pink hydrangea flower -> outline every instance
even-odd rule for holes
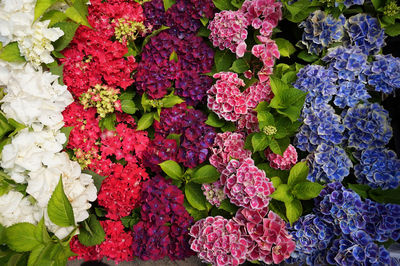
[[[209,160],[211,165],[217,168],[218,171],[221,172],[225,169],[231,158],[235,159],[240,160],[251,157],[251,151],[244,149],[245,137],[244,133],[238,133],[226,132],[217,134],[212,147],[211,148],[212,154]]]
[[[253,46],[252,50],[252,54],[258,58],[263,62],[263,66],[261,70],[257,73],[259,78],[260,82],[266,82],[269,78],[273,71],[273,65],[274,67],[275,58],[279,59],[280,55],[277,44],[272,40],[268,38],[261,36],[257,36],[258,38],[262,43],[263,44],[258,44]]]
[[[226,200],[226,195],[223,190],[223,186],[219,180],[215,182],[210,184],[202,184],[202,188],[203,192],[208,202],[209,202],[217,207],[219,207],[221,203],[225,198]]]
[[[257,116],[257,112],[253,111],[251,111],[245,115],[240,117],[239,120],[236,121],[236,126],[238,130],[242,130],[248,134],[255,132],[259,132],[259,125]]]
[[[245,262],[248,242],[241,236],[240,226],[235,222],[231,220],[228,220],[220,216],[210,217],[197,221],[191,228],[189,235],[192,237],[190,241],[191,249],[198,253],[198,257],[204,262],[213,264],[214,265],[224,265],[235,266]]]
[[[215,47],[217,47],[221,50],[226,48],[230,49],[234,53],[236,53],[238,57],[242,57],[246,51],[246,45],[245,41],[247,37],[247,26],[249,25],[248,20],[245,16],[240,10],[236,11],[226,11],[226,10],[216,14],[214,18],[210,23],[208,27],[211,32],[209,37]]]
[[[292,239],[292,236],[286,231],[286,223],[278,215],[271,211],[268,212],[268,207],[260,210],[253,210],[244,208],[240,208],[233,219],[236,222],[241,226],[241,231],[249,244],[247,256],[247,260],[261,260],[268,264],[274,263],[277,264],[288,258],[295,248],[295,243]]]
[[[250,157],[240,162],[236,160],[231,160],[224,171],[222,173],[220,179],[224,187],[224,191],[232,203],[236,205],[252,209],[263,209],[268,205],[271,198],[268,196],[274,192],[274,188],[272,184],[266,176],[264,171],[260,170],[254,164],[254,162]]]
[[[239,119],[241,115],[246,114],[248,110],[246,103],[246,98],[244,94],[240,91],[240,87],[245,85],[244,81],[238,77],[237,73],[227,72],[222,72],[214,74],[214,78],[218,79],[216,83],[207,91],[208,96],[208,100],[207,104],[208,108],[216,113],[219,117],[229,121],[235,121]]]
[[[297,152],[294,146],[290,144],[283,154],[283,156],[273,153],[269,148],[265,150],[265,155],[266,157],[269,161],[272,168],[284,170],[288,170],[297,163],[297,159],[298,157]]]
[[[274,95],[271,89],[269,80],[265,81],[267,82],[260,83],[262,82],[257,82],[252,85],[248,88],[246,90],[244,93],[246,97],[246,101],[248,108],[254,109],[260,102],[265,101],[270,102]]]

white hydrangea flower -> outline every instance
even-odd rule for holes
[[[66,153],[64,152],[55,154],[45,162],[46,167],[42,167],[38,170],[29,173],[27,192],[36,199],[39,207],[46,208],[49,200],[59,180],[60,176],[62,176],[64,191],[72,206],[76,223],[80,222],[88,218],[89,215],[87,211],[91,206],[90,202],[96,200],[97,196],[97,190],[90,175],[81,173],[80,165],[76,161],[71,161]],[[59,231],[59,238],[62,237],[63,232],[65,233],[69,230],[59,230],[59,227],[54,225],[52,227],[50,221],[47,221],[50,230],[55,233]]]
[[[29,64],[25,64],[23,69],[19,70],[11,70],[8,74],[4,74],[5,78],[0,78],[0,86],[4,86],[6,95],[0,102],[3,103],[1,108],[5,113],[8,118],[12,118],[19,122],[27,125],[31,125],[35,123],[44,125],[56,130],[64,126],[62,112],[67,106],[73,102],[72,96],[65,86],[58,83],[58,76],[54,75],[49,72],[43,72],[41,68],[37,71]]]
[[[35,224],[40,220],[41,214],[41,209],[34,205],[29,201],[28,197],[24,197],[22,193],[10,190],[7,194],[0,196],[0,224],[7,227],[17,223],[26,222],[30,223]]]
[[[43,167],[43,164],[53,158],[54,154],[60,152],[63,148],[62,144],[66,142],[66,135],[60,132],[52,130],[34,131],[30,131],[26,128],[18,132],[17,136],[14,136],[10,144],[4,146],[2,153],[2,160],[1,165],[14,181],[18,183],[25,183],[28,176],[27,171],[36,171]]]

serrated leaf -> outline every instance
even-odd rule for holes
[[[259,129],[262,131],[264,127],[269,126],[275,126],[275,121],[274,117],[271,113],[267,112],[258,112],[257,115],[258,120],[259,124]]]
[[[189,183],[186,184],[185,189],[185,194],[186,198],[190,204],[192,206],[196,209],[202,211],[202,210],[206,210],[206,199],[201,188],[201,186],[202,185],[189,182]]]
[[[284,202],[291,202],[294,198],[290,190],[290,187],[286,184],[280,184],[276,189],[270,196],[271,198]]]
[[[235,7],[231,4],[230,0],[213,0],[214,5],[220,10],[233,10],[234,8]]]
[[[308,63],[311,63],[319,59],[320,58],[316,55],[314,54],[310,54],[306,51],[304,50],[300,52],[297,56],[298,58],[303,60],[304,61]]]
[[[291,84],[295,82],[297,78],[296,71],[290,71],[286,72],[286,73],[282,75],[282,81],[286,83],[287,84]]]
[[[5,229],[5,233],[6,241],[7,245],[13,250],[20,252],[24,252],[31,251],[41,243],[36,239],[34,231],[36,227],[32,224],[28,223],[17,223]]]
[[[121,103],[121,108],[124,113],[130,114],[134,114],[138,109],[135,104],[133,100],[122,100]]]
[[[71,22],[59,22],[53,25],[54,28],[60,28],[64,33],[65,34],[58,39],[58,40],[53,43],[54,49],[54,50],[59,51],[61,51],[65,49],[72,40],[79,25],[75,23]]]
[[[88,21],[87,18],[88,12],[88,8],[85,0],[76,0],[72,3],[74,4],[68,8],[65,12],[66,16],[79,24],[81,24],[91,28],[91,26]]]
[[[152,113],[145,113],[139,120],[137,126],[137,130],[144,130],[148,128],[153,124],[154,118],[154,114]]]
[[[275,188],[279,187],[282,183],[282,179],[281,181],[280,177],[276,176],[271,178],[270,179],[273,184],[274,188]]]
[[[17,42],[12,42],[7,45],[3,47],[0,51],[0,59],[5,61],[12,62],[24,62],[26,61],[24,57],[22,56],[21,56],[19,48]]]
[[[170,108],[176,105],[184,102],[185,101],[178,96],[176,95],[171,94],[173,95],[168,95],[164,97],[161,101],[163,105],[163,107],[168,108]]]
[[[62,178],[60,175],[59,181],[48,203],[47,210],[48,215],[51,221],[55,224],[59,226],[66,227],[75,225],[75,220],[72,207],[67,197],[64,192]]]
[[[308,181],[300,183],[299,183],[294,186],[292,190],[293,195],[297,198],[301,200],[309,200],[314,198],[318,196],[320,192],[323,188],[323,186],[317,183],[316,183]]]
[[[208,118],[205,123],[213,127],[219,128],[223,126],[224,126],[225,122],[224,120],[218,118],[218,116],[214,113],[210,113],[208,116]]]
[[[286,211],[286,215],[291,225],[293,225],[294,222],[298,220],[301,215],[303,211],[301,202],[297,199],[292,200],[294,201],[289,202],[285,202]]]
[[[307,181],[308,171],[309,173],[309,167],[308,167],[306,162],[299,162],[291,168],[289,175],[288,181],[288,185],[292,187],[297,184],[300,183]]]
[[[36,237],[37,241],[43,244],[45,244],[51,241],[51,239],[47,231],[44,221],[44,217],[42,217],[42,218],[37,225],[34,231],[35,239]]]
[[[218,49],[215,53],[214,58],[215,65],[216,69],[216,72],[227,71],[228,71],[234,61],[235,61],[236,57],[229,49],[226,49],[222,51]]]
[[[165,12],[177,2],[174,0],[163,0],[163,4]]]
[[[119,100],[132,100],[133,98],[136,94],[134,91],[126,91],[120,94],[122,95],[119,96]]]
[[[290,143],[290,141],[289,137],[284,137],[286,138],[278,139],[271,139],[269,146],[269,147],[273,153],[283,156],[283,154],[288,147]]]
[[[99,192],[103,181],[108,177],[104,176],[97,174],[97,173],[87,169],[83,170],[81,172],[92,176],[93,182],[97,190],[97,192]]]
[[[107,114],[106,117],[105,117],[99,121],[99,125],[101,129],[106,129],[112,131],[114,131],[115,130],[116,114],[114,113],[110,114]]]
[[[37,0],[36,3],[34,11],[34,20],[36,21],[39,17],[45,13],[47,9],[51,7],[54,3],[58,2],[58,0]]]
[[[200,220],[207,217],[208,216],[208,212],[206,210],[200,211],[196,209],[188,203],[188,202],[185,197],[184,204],[184,206],[186,210],[194,219],[196,221]]]
[[[251,140],[252,145],[253,149],[254,152],[258,151],[262,151],[266,149],[270,143],[270,140],[266,134],[262,132],[258,132],[254,134]]]
[[[279,52],[281,56],[288,57],[296,51],[295,47],[287,40],[282,38],[276,38],[278,39],[274,39],[274,40],[278,47]]]
[[[64,134],[66,137],[66,142],[64,143],[63,144],[64,149],[68,144],[69,140],[69,137],[71,132],[74,127],[62,127],[60,130],[61,133],[65,133]]]
[[[225,210],[226,211],[232,214],[235,214],[239,208],[235,205],[230,202],[229,199],[227,199],[223,200],[220,204],[219,209]]]
[[[398,36],[400,33],[400,23],[397,23],[389,25],[384,28],[385,33],[392,37]]]
[[[250,67],[249,63],[243,58],[240,58],[240,59],[235,60],[230,68],[230,70],[231,70],[237,73],[243,73],[251,68]]]
[[[210,165],[205,165],[196,170],[193,175],[193,178],[190,179],[191,182],[194,182],[199,184],[210,183],[214,182],[218,180],[220,176],[220,174],[214,166]]]
[[[58,10],[49,10],[49,11],[43,14],[40,20],[43,21],[50,20],[48,27],[52,27],[55,23],[60,22],[67,20],[67,16],[62,12]]]
[[[184,173],[183,170],[180,165],[176,162],[172,160],[168,160],[159,164],[159,165],[164,172],[171,178],[177,180],[181,180]]]
[[[88,219],[83,222],[81,227],[80,228],[80,232],[78,236],[79,242],[86,246],[92,246],[97,245],[103,242],[105,237],[105,233],[99,221],[97,220],[95,215],[91,214]]]
[[[220,128],[222,129],[221,130],[224,132],[231,131],[229,132],[234,132],[236,131],[236,127],[234,123],[232,122],[225,122],[224,126]]]

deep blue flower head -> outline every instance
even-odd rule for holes
[[[340,46],[329,50],[328,54],[322,59],[326,62],[331,64],[328,67],[332,68],[335,73],[337,73],[339,79],[344,80],[353,81],[357,79],[365,81],[365,77],[363,73],[369,68],[367,60],[367,55],[358,47],[354,46],[346,47]]]
[[[400,178],[400,161],[397,157],[395,152],[384,148],[371,148],[355,153],[355,157],[361,162],[354,167],[355,171],[355,175],[357,178],[357,182],[363,184],[367,184],[371,187],[375,189],[379,188],[386,189],[394,189],[399,186]]]
[[[301,150],[311,152],[315,150],[317,146],[323,143],[330,145],[334,145],[341,144],[344,138],[343,133],[345,129],[341,122],[340,116],[336,115],[334,110],[329,104],[322,104],[314,106],[310,106],[310,104],[306,104],[302,111],[302,115],[304,124],[300,128],[296,136],[295,143],[296,147]]]
[[[314,152],[307,157],[310,168],[310,172],[307,179],[313,182],[319,182],[328,183],[338,181],[342,181],[345,177],[349,175],[350,168],[352,167],[352,163],[343,149],[337,146],[333,146],[322,143],[317,148]]]
[[[305,101],[314,105],[319,105],[322,103],[328,103],[332,98],[332,96],[337,94],[337,87],[335,83],[337,79],[337,75],[333,71],[332,69],[327,69],[322,66],[318,65],[308,65],[300,70],[297,75],[298,79],[296,81],[293,86],[298,89],[308,93]]]
[[[339,88],[336,96],[334,102],[335,105],[341,108],[345,108],[346,106],[350,107],[354,107],[355,105],[361,101],[366,101],[371,97],[367,91],[364,82],[361,81],[357,79],[353,81],[340,81],[339,84]]]
[[[360,104],[343,112],[342,115],[343,119],[343,123],[347,130],[346,134],[348,137],[348,147],[353,147],[359,150],[376,147],[381,147],[387,144],[390,140],[392,136],[392,129],[390,125],[390,118],[388,112],[380,105],[376,103],[372,104]]]
[[[358,14],[351,17],[346,21],[345,27],[347,30],[352,45],[358,46],[365,54],[377,54],[385,44],[384,37],[384,31],[381,27],[379,21],[367,14]]]
[[[320,10],[317,10],[310,15],[308,19],[299,24],[299,27],[304,28],[304,32],[302,38],[302,42],[307,48],[310,53],[320,54],[323,49],[333,43],[341,41],[344,35],[344,31],[345,17],[341,14],[338,19],[333,18],[330,14],[327,14]]]
[[[373,61],[369,69],[366,73],[368,78],[368,84],[374,86],[375,90],[378,91],[389,94],[393,92],[396,89],[400,88],[400,59],[396,58],[391,55],[375,55],[375,61]]]
[[[346,7],[347,8],[348,8],[353,5],[362,5],[364,4],[364,0],[346,0],[342,1],[343,3]],[[336,3],[336,7],[338,4],[340,3]]]

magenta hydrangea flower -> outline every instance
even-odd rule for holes
[[[238,77],[238,74],[230,72],[221,72],[213,75],[214,78],[217,79],[216,83],[207,91],[208,97],[208,101],[207,105],[209,109],[215,112],[219,117],[229,121],[235,121],[239,119],[241,115],[246,114],[248,110],[246,103],[246,98],[244,94],[240,91],[240,87],[245,85],[244,81]]]
[[[238,130],[241,130],[247,133],[248,134],[255,132],[259,132],[259,125],[257,116],[257,112],[252,110],[245,115],[240,117],[239,120],[236,121],[236,126]]]
[[[246,90],[244,93],[246,97],[246,101],[248,108],[255,109],[260,102],[265,101],[270,102],[274,95],[271,89],[269,80],[266,81],[268,82],[257,82],[252,85],[248,88]]]
[[[226,168],[222,173],[220,179],[224,187],[224,191],[232,203],[236,205],[252,209],[262,209],[268,206],[270,199],[269,195],[273,193],[275,189],[272,184],[266,176],[264,171],[260,170],[254,164],[254,162],[250,157],[242,161],[232,160],[229,162]]]
[[[214,140],[214,143],[212,147],[210,147],[212,154],[209,159],[211,165],[217,168],[218,171],[221,172],[225,169],[229,162],[231,158],[239,160],[239,161],[251,157],[251,151],[244,149],[245,139],[245,135],[242,133],[238,133],[226,132],[217,134]]]
[[[268,208],[257,210],[253,210],[244,208],[240,208],[233,219],[236,222],[240,225],[242,234],[249,244],[247,256],[247,260],[261,260],[268,264],[276,263],[277,264],[290,257],[290,254],[295,250],[295,243],[292,239],[292,236],[286,231],[286,223],[278,215],[271,211],[268,212]]]
[[[252,51],[251,51],[254,56],[258,58],[262,61],[263,65],[262,69],[257,73],[259,78],[260,82],[264,82],[268,80],[273,71],[274,61],[275,63],[275,58],[279,59],[280,55],[277,44],[272,40],[266,37],[262,36],[257,36],[257,37],[262,43],[263,44],[258,44],[253,46]]]
[[[228,48],[239,57],[242,57],[246,51],[246,45],[245,41],[247,37],[247,26],[249,25],[248,20],[245,16],[244,13],[239,10],[237,11],[230,11],[224,10],[223,12],[217,13],[212,21],[210,21],[208,28],[211,32],[209,38],[215,47],[217,47],[221,50]]]
[[[297,163],[297,152],[294,146],[290,144],[283,154],[283,156],[273,153],[269,148],[265,150],[265,155],[266,157],[269,161],[272,168],[284,170],[288,170]]]
[[[208,217],[198,221],[192,226],[189,234],[192,238],[190,240],[191,249],[198,253],[198,257],[204,262],[213,264],[214,265],[224,265],[235,266],[245,262],[246,258],[248,242],[241,236],[240,226],[235,222],[231,220],[228,220],[220,216]]]
[[[215,182],[210,184],[202,184],[202,187],[201,187],[206,198],[209,203],[216,206],[217,207],[219,207],[222,201],[227,198],[225,192],[224,194],[223,186],[219,180]]]

